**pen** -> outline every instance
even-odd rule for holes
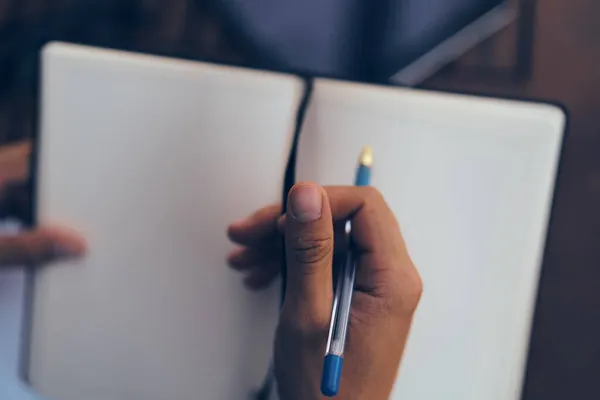
[[[345,262],[340,269],[335,290],[330,326],[322,374],[321,391],[325,396],[332,397],[337,395],[339,388],[343,363],[344,349],[347,334],[351,303],[355,279],[356,267],[351,237],[352,227],[351,221],[346,221],[345,232],[349,240],[349,246]],[[355,186],[369,186],[373,159],[372,149],[366,146],[361,153],[355,179]]]

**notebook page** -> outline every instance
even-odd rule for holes
[[[448,400],[519,400],[522,384],[531,324],[561,141],[565,122],[562,111],[552,106],[391,88],[378,88],[356,84],[322,80],[316,83],[299,150],[298,178],[328,184],[352,184],[358,155],[363,146],[370,143],[374,151],[373,185],[381,190],[398,218],[414,261],[424,280],[424,294],[415,320],[393,399]]]
[[[33,322],[29,377],[34,389],[47,398],[65,400],[198,399],[241,399],[260,384],[268,365],[279,305],[277,288],[259,295],[244,290],[240,277],[226,268],[226,255],[233,247],[226,238],[226,225],[266,204],[279,201],[284,170],[293,132],[295,115],[304,86],[296,77],[53,43],[44,51],[43,78],[43,111],[37,197],[39,223],[62,222],[81,230],[89,241],[90,253],[84,260],[40,270],[35,281]]]

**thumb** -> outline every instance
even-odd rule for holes
[[[332,215],[327,193],[322,187],[311,183],[301,183],[293,187],[289,193],[288,200],[289,205],[287,214],[285,231],[287,268],[286,305],[302,315],[319,320],[327,320],[330,316],[333,298],[332,269],[334,238]]]

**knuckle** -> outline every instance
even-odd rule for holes
[[[423,294],[423,282],[421,276],[413,266],[409,273],[405,274],[402,278],[401,290],[397,291],[392,297],[394,306],[400,313],[414,313],[416,310]]]
[[[291,247],[292,255],[295,261],[300,264],[315,264],[325,260],[332,256],[333,248],[333,239],[330,237],[315,237],[311,235],[301,235],[296,237],[292,240]]]
[[[365,192],[365,198],[366,202],[376,204],[385,204],[385,202],[383,194],[377,188],[370,186],[364,188]]]

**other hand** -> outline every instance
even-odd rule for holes
[[[78,234],[68,229],[57,227],[45,227],[15,235],[10,235],[0,232],[0,268],[16,265],[25,265],[49,263],[58,259],[81,256],[85,251],[85,242]],[[22,201],[27,192],[25,188],[29,175],[29,160],[31,149],[30,142],[24,142],[0,147],[0,208],[7,208],[7,204],[14,204],[17,197]],[[3,209],[3,214],[8,213]]]
[[[281,235],[285,236],[285,253],[287,262],[287,280],[286,295],[275,340],[275,372],[281,399],[321,399],[320,382],[334,294],[332,272],[335,249],[340,243],[334,239],[335,226],[342,226],[347,219],[352,220],[353,236],[358,252],[357,270],[339,399],[387,399],[392,391],[412,320],[421,295],[422,283],[408,253],[396,219],[379,192],[369,187],[322,187],[309,183],[300,183],[289,192],[289,213],[280,218],[280,207],[275,205],[260,210],[246,220],[229,227],[229,237],[242,247],[230,255],[229,262],[233,268],[246,273],[245,283],[252,289],[264,288],[280,273]]]

